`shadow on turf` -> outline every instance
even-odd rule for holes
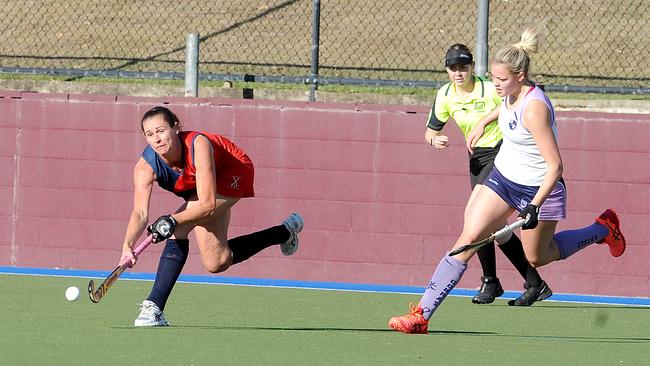
[[[630,344],[646,343],[650,342],[650,338],[630,337],[598,337],[576,336],[564,336],[542,335],[520,335],[502,334],[498,334],[497,337],[519,338],[553,340],[562,340],[570,342],[600,343],[605,343],[609,344],[613,343]]]
[[[166,329],[203,329],[247,331],[253,330],[270,331],[299,331],[318,332],[323,331],[330,332],[334,331],[343,332],[391,332],[395,333],[395,330],[390,329],[362,328],[351,328],[317,327],[265,327],[243,326],[177,326],[173,325]],[[446,334],[469,335],[499,335],[499,333],[479,331],[464,331],[442,330],[430,330],[428,334]],[[143,328],[129,327],[111,327],[114,329],[141,329]]]
[[[482,332],[451,330],[430,330],[428,335],[454,335],[487,336],[509,338],[541,339],[550,340],[563,340],[569,342],[600,343],[605,343],[609,344],[614,343],[629,344],[650,343],[650,338],[632,337],[602,337],[539,335],[504,334],[493,332]],[[235,327],[212,325],[173,325],[165,328],[154,327],[158,329],[203,329],[224,330],[247,331],[255,330],[264,331],[297,332],[359,332],[382,333],[386,332],[397,333],[392,329],[362,328],[343,328],[323,327],[319,328],[299,327],[251,327],[241,326]],[[144,328],[132,327],[110,327],[114,329],[135,329],[139,330]]]
[[[586,310],[593,309],[619,310],[631,310],[650,311],[650,307],[644,306],[630,306],[608,305],[593,305],[589,304],[579,305],[565,304],[548,302],[544,302],[543,305],[544,308],[553,308],[576,309]],[[542,308],[542,306],[538,306],[535,308]],[[523,309],[527,307],[518,307]]]
[[[650,338],[632,337],[601,337],[540,335],[501,334],[501,333],[482,331],[465,331],[443,330],[430,330],[428,335],[458,335],[481,336],[489,336],[509,338],[526,338],[531,339],[562,340],[570,342],[603,343],[637,344],[640,343],[650,343]],[[288,331],[311,332],[375,332],[379,333],[388,332],[397,333],[391,329],[361,328],[309,327],[266,327],[244,326],[195,326],[189,325],[187,326],[154,327],[158,329],[202,329],[223,330],[246,331]],[[114,329],[125,329],[138,330],[147,328],[132,327],[110,327]]]
[[[570,342],[607,343],[643,343],[650,342],[650,338],[630,337],[598,337],[576,336],[531,335],[525,335],[505,334],[483,331],[465,331],[443,330],[430,330],[428,335],[458,335],[481,336],[491,336],[513,338],[527,338],[553,340],[562,340]],[[391,332],[396,333],[391,329],[359,328],[342,328],[326,327],[320,328],[298,327],[266,327],[226,326],[174,326],[175,328],[186,329],[205,329],[247,331],[253,330],[270,331],[296,331],[319,332],[323,331],[330,332]]]

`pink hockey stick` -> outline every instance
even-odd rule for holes
[[[110,287],[120,276],[125,270],[132,267],[131,261],[127,261],[120,263],[99,286],[100,287],[95,288],[94,280],[90,280],[88,287],[89,296],[92,302],[97,303],[104,297]],[[136,257],[149,246],[153,241],[153,236],[149,234],[133,251]]]

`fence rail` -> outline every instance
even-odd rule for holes
[[[459,2],[407,0],[345,1],[288,0],[246,1],[189,0],[181,2],[162,0],[98,1],[94,0],[44,1],[4,0],[0,6],[0,72],[42,73],[56,75],[183,78],[185,66],[185,40],[188,33],[200,34],[199,80],[267,81],[313,84],[357,84],[434,87],[447,79],[442,60],[448,45],[459,42],[475,47],[480,0]],[[489,2],[488,37],[488,55],[505,44],[515,43],[524,27],[546,17],[550,18],[538,53],[533,55],[532,78],[553,91],[579,91],[609,93],[650,93],[650,72],[648,40],[650,36],[650,2],[643,0],[600,1],[546,0],[531,2],[493,0]],[[318,80],[314,79],[313,58],[318,58]],[[315,23],[319,23],[316,46],[313,41]],[[316,1],[321,14],[314,18]]]

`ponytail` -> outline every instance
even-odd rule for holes
[[[527,75],[530,68],[530,54],[537,52],[538,48],[539,38],[540,33],[543,31],[548,20],[548,18],[541,22],[528,27],[522,34],[519,42],[502,48],[495,54],[493,61],[495,63],[506,65],[511,72],[517,74],[521,72]]]

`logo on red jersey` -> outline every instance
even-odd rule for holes
[[[233,180],[230,185],[230,189],[231,188],[236,190],[239,189],[239,181],[241,178],[241,176],[232,176]]]

